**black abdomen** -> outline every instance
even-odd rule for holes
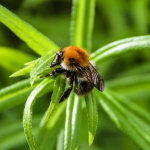
[[[92,90],[94,86],[86,79],[82,78],[85,80],[81,80],[80,78],[80,81],[77,77],[75,80],[75,84],[74,91],[77,95],[85,95],[89,93],[90,91],[91,93],[91,89]]]

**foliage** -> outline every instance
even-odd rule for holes
[[[1,42],[0,51],[0,64],[3,69],[0,76],[4,78],[1,87],[7,83],[15,83],[0,90],[0,109],[2,116],[0,127],[0,149],[19,148],[23,149],[24,145],[26,145],[24,149],[27,149],[26,139],[31,149],[39,149],[43,150],[50,149],[54,149],[56,144],[56,149],[74,150],[75,149],[84,149],[87,145],[87,135],[89,138],[89,145],[93,145],[88,149],[94,150],[102,148],[107,149],[117,149],[119,144],[119,139],[116,146],[111,141],[108,132],[112,132],[114,135],[112,141],[115,141],[120,133],[116,127],[122,130],[138,147],[132,144],[124,135],[119,135],[125,141],[130,145],[128,147],[126,143],[118,149],[140,149],[148,150],[150,146],[150,132],[149,130],[150,124],[148,103],[150,98],[149,94],[150,88],[150,77],[149,58],[150,36],[141,34],[147,34],[145,27],[148,23],[141,17],[137,18],[139,11],[139,7],[141,16],[147,15],[144,8],[147,3],[147,0],[140,2],[132,2],[131,6],[134,6],[132,10],[135,15],[137,25],[134,30],[141,32],[132,38],[124,38],[134,35],[123,21],[122,17],[120,12],[125,9],[121,3],[117,0],[110,5],[107,1],[99,1],[91,0],[87,1],[73,0],[72,7],[72,12],[70,28],[70,44],[83,47],[91,53],[90,58],[97,66],[101,66],[100,74],[104,77],[106,88],[102,93],[95,89],[88,95],[84,97],[79,97],[72,92],[67,101],[58,104],[60,98],[65,89],[65,79],[61,76],[56,76],[44,79],[39,79],[39,76],[44,75],[51,71],[49,65],[54,55],[55,51],[59,50],[59,46],[52,41],[56,41],[61,44],[57,30],[61,23],[57,25],[53,17],[50,23],[45,16],[45,18],[38,16],[32,23],[33,18],[21,9],[17,16],[0,4],[0,21],[31,48],[30,50],[23,44],[15,48],[9,48],[10,42],[5,48]],[[101,23],[101,32],[95,27],[94,32],[96,40],[93,40],[93,49],[92,46],[92,35],[94,23],[94,13],[95,15],[95,25],[98,19],[105,23],[107,18],[96,16],[95,11],[95,5],[97,10],[109,17],[108,21],[111,27],[110,39],[105,40],[106,38],[102,30],[103,28]],[[40,4],[47,4],[46,0],[34,1],[30,1],[26,0],[20,7],[27,9],[39,8]],[[51,40],[45,36],[28,23],[24,21],[18,16],[21,16],[33,24],[38,21],[37,28],[41,29],[45,34],[51,33]],[[13,73],[11,77],[26,75],[30,72],[30,80],[22,78],[14,79],[16,78],[6,79],[9,72]],[[101,45],[100,39],[104,43],[108,43],[113,40],[118,40],[100,48],[95,45]],[[23,117],[23,124],[26,141],[21,126],[22,112],[26,100]],[[105,112],[116,126],[110,124]],[[60,36],[63,42],[69,44],[65,40],[63,33],[63,37]],[[107,12],[110,8],[115,11],[110,14]],[[27,51],[20,51],[16,49],[24,49],[24,46]],[[66,21],[67,22],[62,15],[58,18]],[[137,59],[141,59],[142,65],[138,63]],[[39,58],[35,54],[31,53],[31,50],[38,54]],[[66,27],[63,24],[61,32]],[[48,94],[51,93],[51,102]],[[24,63],[27,66],[22,69]],[[125,39],[119,40],[121,36]],[[5,37],[5,33],[0,35]],[[2,43],[7,43],[3,39]],[[51,29],[48,25],[52,24]],[[11,123],[13,125],[4,125]],[[11,122],[17,121],[16,124]],[[126,34],[124,30],[128,31]],[[56,33],[52,32],[53,29]],[[140,105],[143,105],[143,109]],[[18,80],[25,79],[22,81]],[[48,107],[50,101],[50,106]]]

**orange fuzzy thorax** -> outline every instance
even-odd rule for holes
[[[88,66],[89,59],[89,55],[84,49],[74,46],[68,46],[70,47],[66,47],[63,49],[64,55],[63,53],[64,63],[68,65],[72,65],[71,61],[70,63],[70,58],[73,59],[74,59],[75,63],[77,63],[81,66],[83,67]]]

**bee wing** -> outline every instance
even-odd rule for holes
[[[98,90],[103,91],[104,91],[105,88],[104,81],[97,71],[89,61],[89,65],[86,67],[82,67],[76,64],[77,65],[75,65],[77,69],[83,73],[86,77]]]

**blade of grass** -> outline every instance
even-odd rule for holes
[[[22,103],[25,102],[26,99],[30,92],[34,89],[38,82],[32,87],[30,85],[30,81],[31,80],[27,79],[23,81],[21,81],[19,82],[7,87],[0,90],[0,111],[2,111],[11,107],[13,107]]]
[[[103,108],[110,117],[118,127],[124,131],[140,148],[144,149],[148,149],[148,148],[150,145],[150,139],[148,134],[143,130],[142,131],[142,126],[140,126],[141,124],[136,123],[139,122],[140,119],[135,115],[131,112],[127,110],[127,109],[123,107],[111,96],[107,90],[104,91],[106,92],[102,94],[102,93],[96,91],[96,96],[100,103]]]
[[[87,110],[88,121],[88,125],[89,141],[89,145],[91,145],[94,139],[94,138],[96,131],[98,122],[98,118],[97,105],[96,100],[94,94],[94,92],[90,93],[92,94],[89,94],[86,96],[85,97],[86,106]]]
[[[109,89],[109,91],[107,88],[107,92],[108,90],[110,94],[114,96],[113,97],[117,100],[123,105],[127,108],[131,110],[130,111],[134,112],[136,114],[142,119],[149,124],[150,124],[150,120],[149,113],[145,110],[136,104],[131,100],[128,99],[117,93],[116,93]]]
[[[22,68],[24,63],[32,60],[36,58],[35,57],[31,55],[25,53],[21,51],[16,50],[8,47],[0,47],[0,65],[6,69],[11,71],[15,71],[20,69],[21,68]],[[19,59],[16,59],[17,58]]]
[[[29,94],[42,80],[42,79],[37,80],[34,86],[32,87],[31,88],[30,81],[31,80],[27,79],[16,83],[12,85],[7,87],[0,90],[0,111],[2,111],[11,107],[13,107],[22,103],[25,102]],[[52,91],[52,85],[49,85],[45,90],[43,94],[45,94],[51,91]]]
[[[51,99],[50,105],[47,113],[45,119],[45,121],[49,121],[48,120],[52,114],[53,114],[57,107],[57,105],[58,105],[62,95],[64,93],[65,87],[65,81],[64,77],[60,76],[59,76],[55,79],[54,83],[53,92]]]
[[[45,120],[45,115],[43,118],[41,124],[43,124],[43,125],[40,130],[38,135],[37,136],[37,141],[36,141],[38,149],[41,150],[53,150],[54,148],[58,133],[59,133],[62,128],[63,126],[64,128],[65,113],[66,105],[66,101],[63,102],[58,105],[58,109],[56,109],[56,111],[54,113],[46,123]]]
[[[5,25],[12,31],[21,39],[27,43],[29,47],[35,51],[37,53],[41,55],[50,50],[51,50],[52,54],[60,48],[53,42],[49,39],[43,35],[30,25],[18,17],[7,9],[1,5],[0,6],[0,21]]]
[[[21,146],[19,145],[22,145],[26,143],[26,141],[23,130],[22,124],[22,120],[19,120],[19,121],[12,123],[8,125],[1,126],[0,129],[0,149],[18,149],[16,148]],[[33,118],[34,134],[38,135],[37,134],[37,127],[41,117],[39,116],[35,116],[34,120]]]
[[[52,80],[51,80],[47,78],[41,82],[31,93],[27,100],[24,111],[23,122],[24,129],[25,135],[29,145],[30,149],[31,149],[35,150],[36,148],[33,135],[32,130],[32,118],[33,106],[36,100],[36,98],[43,94],[45,89],[48,85],[52,83]]]
[[[81,121],[81,111],[82,109],[81,104],[82,106],[83,97],[78,97],[80,96],[75,95],[74,106],[73,105],[72,120],[72,126],[71,141],[71,145],[70,150],[77,150],[78,146],[79,137],[80,133]]]
[[[90,55],[91,60],[92,59],[96,59],[98,61],[97,57],[102,56],[100,55],[104,53],[105,52],[109,52],[107,51],[112,49],[112,51],[116,49],[117,51],[117,48],[120,48],[120,51],[122,47],[123,49],[125,45],[125,48],[127,48],[128,44],[130,49],[130,45],[132,50],[134,48],[140,49],[138,48],[145,48],[146,44],[145,46],[146,42],[143,46],[143,47],[141,45],[140,43],[140,45],[141,47],[140,47],[139,47],[138,42],[143,41],[148,42],[150,40],[150,36],[148,35],[145,36],[141,36],[128,38],[113,42],[105,46],[104,46],[101,48],[97,50],[93,53]],[[137,48],[136,46],[137,43]],[[124,49],[126,50],[128,49],[126,49]]]
[[[71,45],[74,45],[79,46],[85,48],[90,52],[91,50],[91,41],[93,26],[94,20],[94,16],[95,0],[87,0],[89,1],[83,0],[73,0],[72,14],[71,27],[70,26],[71,34]]]
[[[32,85],[36,77],[45,70],[49,67],[51,62],[54,57],[51,53],[50,51],[46,53],[39,59],[38,60],[32,69],[30,73],[31,82],[31,86]],[[51,71],[55,69],[53,68],[49,70],[51,70]]]
[[[72,92],[67,101],[66,116],[65,128],[64,135],[64,150],[70,150],[71,144],[71,140],[72,126],[71,127],[72,119],[72,112],[75,98],[75,94]]]
[[[63,138],[64,140],[64,130],[61,130],[61,131],[58,136],[57,139],[57,141],[56,150],[64,150],[64,143],[63,145],[64,141]]]
[[[135,41],[131,42],[124,43],[119,45],[116,45],[116,46],[106,50],[107,51],[103,51],[103,53],[99,52],[101,53],[94,52],[96,53],[93,53],[93,55],[91,55],[90,59],[91,59],[96,63],[103,63],[104,61],[108,61],[109,59],[114,58],[118,56],[122,55],[129,52],[140,50],[147,48],[149,48],[150,44],[150,36],[144,36],[146,37],[142,37],[142,40],[139,36],[139,39]]]
[[[13,73],[10,77],[14,77],[24,75],[30,72],[31,70],[37,62],[39,59],[36,59],[36,60],[25,63],[26,66],[27,64],[27,66],[23,68],[18,71]]]
[[[118,92],[123,93],[136,91],[140,91],[143,90],[143,91],[147,89],[150,89],[150,75],[148,72],[147,74],[135,75],[119,78],[114,79],[106,82],[107,87],[108,87]]]
[[[80,98],[72,92],[70,96],[69,97],[67,105],[66,114],[65,132],[64,135],[64,149],[67,150],[73,150],[77,149],[79,137],[79,131],[81,123],[80,121],[81,117],[81,111],[82,99],[83,99],[82,97]]]

